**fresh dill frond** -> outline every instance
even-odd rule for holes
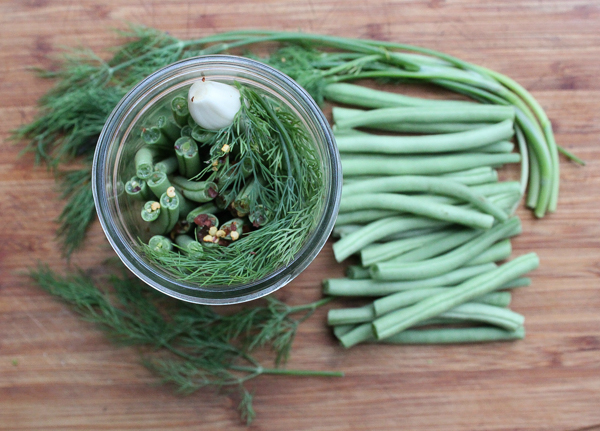
[[[231,126],[220,130],[213,140],[206,169],[198,176],[217,176],[224,172],[230,173],[220,187],[233,200],[248,181],[243,170],[237,168],[247,162],[252,167],[251,175],[254,186],[249,198],[249,212],[264,211],[271,219],[259,228],[243,235],[240,239],[225,247],[205,248],[202,256],[187,255],[174,251],[157,251],[145,244],[140,245],[142,250],[149,260],[164,268],[179,279],[201,285],[234,285],[259,280],[290,263],[300,250],[312,232],[322,208],[325,184],[321,165],[314,144],[299,119],[284,106],[248,87],[238,86],[243,103]],[[239,154],[238,158],[224,157],[221,148],[226,145]],[[213,172],[213,166],[219,165],[218,171]]]
[[[91,185],[91,167],[87,165],[81,169],[59,174],[62,189],[61,198],[68,199],[57,220],[59,224],[56,234],[60,242],[63,255],[70,256],[76,249],[80,247],[86,235],[88,229],[95,216],[95,209]]]
[[[218,314],[211,307],[187,303],[164,296],[149,288],[140,281],[126,276],[113,274],[97,281],[82,271],[61,276],[42,264],[30,271],[30,276],[41,288],[65,302],[86,321],[94,323],[113,341],[121,345],[139,346],[143,364],[158,375],[163,382],[174,384],[178,391],[189,393],[206,387],[221,388],[233,388],[239,391],[241,398],[239,406],[241,418],[249,424],[255,415],[252,405],[252,395],[244,385],[247,381],[262,374],[329,376],[341,376],[336,372],[299,370],[263,367],[251,354],[258,347],[269,347],[275,354],[275,367],[283,365],[287,359],[298,325],[330,299],[325,299],[309,304],[291,307],[273,298],[268,298],[266,305],[249,308],[227,315]]]

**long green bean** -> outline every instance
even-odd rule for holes
[[[430,242],[418,248],[405,253],[388,260],[389,263],[394,263],[417,262],[441,255],[456,248],[481,235],[483,232],[479,230],[466,229],[451,231],[449,235],[435,242]]]
[[[403,330],[419,322],[439,315],[477,297],[495,290],[504,284],[538,267],[539,259],[533,252],[519,257],[490,272],[479,275],[459,285],[447,292],[440,293],[423,300],[416,304],[385,315],[373,321],[373,330],[378,340],[386,338]]]
[[[496,262],[507,259],[512,252],[512,247],[511,242],[508,238],[503,240],[499,241],[491,246],[486,250],[477,256],[472,260],[466,263],[466,265],[478,265],[491,262]]]
[[[461,154],[418,156],[387,156],[365,155],[342,158],[342,170],[344,176],[369,175],[432,175],[459,171],[482,166],[498,166],[509,163],[518,163],[521,159],[520,155],[516,153],[482,154],[476,153],[459,153]]]
[[[413,123],[497,123],[509,120],[511,128],[515,115],[515,109],[511,106],[489,105],[476,104],[450,108],[444,107],[394,107],[374,109],[361,112],[355,115],[336,119],[336,126],[340,129],[345,129],[365,126],[373,124],[408,122]],[[512,132],[506,138],[512,136]]]
[[[333,249],[336,260],[340,262],[358,251],[367,245],[371,244],[399,232],[404,232],[416,229],[433,227],[438,228],[443,227],[449,223],[422,217],[400,217],[396,216],[378,220],[371,223],[339,240],[333,245]]]
[[[358,224],[367,223],[376,220],[392,216],[397,215],[397,211],[387,210],[362,210],[360,211],[355,211],[342,214],[339,214],[336,220],[335,225],[337,227],[352,224]]]
[[[512,121],[506,120],[496,124],[462,132],[432,135],[410,136],[396,136],[362,135],[340,136],[335,139],[341,153],[373,153],[396,154],[441,153],[456,151],[464,151],[505,140],[510,138],[514,134]]]
[[[499,328],[487,327],[475,327],[473,328],[447,328],[416,330],[407,330],[402,332],[381,340],[379,342],[390,344],[452,344],[473,343],[499,341],[505,341],[523,339],[525,336],[525,331],[522,326],[513,331],[507,331]]]
[[[378,108],[404,106],[441,107],[445,107],[449,109],[466,107],[474,105],[474,102],[466,101],[458,101],[438,100],[412,97],[394,93],[371,89],[367,87],[344,83],[333,83],[327,85],[324,89],[324,96],[331,101],[370,108]]]
[[[429,217],[433,219],[455,223],[475,228],[489,229],[494,224],[494,217],[477,211],[461,208],[454,206],[429,202],[405,195],[386,193],[376,193],[372,194],[365,194],[342,197],[339,208],[340,213],[366,209],[379,209],[394,210]]]
[[[377,123],[360,126],[370,129],[393,132],[430,134],[445,133],[452,133],[461,132],[486,126],[490,123],[476,123],[472,122],[466,123],[452,122],[440,123],[406,122],[381,123]],[[367,111],[337,107],[333,107],[332,111],[334,122],[343,121]],[[353,129],[338,129],[334,124],[335,135],[337,136]]]
[[[136,171],[136,176],[141,179],[147,180],[153,172],[153,159],[157,154],[157,150],[146,147],[141,147],[136,153],[134,159],[134,163]]]
[[[491,263],[480,265],[460,268],[442,275],[419,280],[405,281],[380,281],[371,279],[345,278],[341,278],[327,279],[323,281],[323,293],[327,295],[351,297],[369,296],[374,297],[383,296],[407,290],[420,289],[435,287],[452,286],[456,285],[476,276],[490,271],[498,267],[497,265]],[[361,267],[348,267],[357,272],[361,271]],[[364,272],[360,275],[364,276]]]
[[[361,259],[362,266],[368,266],[372,264],[389,260],[401,254],[419,247],[425,244],[436,242],[452,233],[451,231],[442,230],[416,237],[405,238],[381,244],[374,244],[364,248],[360,251]]]
[[[455,249],[441,256],[417,262],[389,262],[379,263],[371,266],[371,274],[372,278],[380,280],[412,280],[426,278],[443,274],[459,267],[471,260],[484,251],[497,241],[519,234],[521,231],[521,224],[518,218],[512,218],[504,222],[498,224],[492,228]]]
[[[368,180],[351,184],[344,187],[342,193],[342,198],[358,194],[371,193],[381,193],[400,192],[409,193],[418,192],[438,194],[455,197],[471,204],[476,208],[488,214],[501,221],[506,220],[507,214],[487,200],[483,194],[478,193],[468,186],[462,184],[451,179],[422,176],[404,175],[406,176],[394,176]]]

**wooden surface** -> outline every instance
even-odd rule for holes
[[[32,155],[16,158],[19,149],[6,141],[10,130],[32,118],[36,101],[51,85],[34,77],[26,67],[51,64],[46,56],[60,52],[60,46],[87,46],[98,52],[118,41],[109,29],[133,22],[154,26],[184,38],[243,28],[299,30],[404,42],[441,50],[510,75],[532,92],[554,123],[557,141],[589,162],[584,169],[562,160],[562,187],[558,212],[540,221],[521,211],[525,232],[513,242],[516,255],[535,250],[541,257],[541,267],[533,275],[533,285],[514,294],[513,309],[526,315],[527,338],[522,342],[476,346],[412,347],[360,346],[346,351],[335,343],[324,323],[324,309],[300,327],[289,367],[344,370],[345,379],[262,377],[250,383],[255,395],[256,420],[252,430],[584,430],[600,429],[600,254],[599,191],[600,181],[600,1],[486,1],[482,0],[380,1],[169,1],[3,0],[0,4],[0,308],[0,430],[141,430],[244,429],[234,408],[238,400],[209,391],[185,397],[174,395],[171,387],[153,386],[154,378],[140,363],[136,351],[112,346],[100,333],[32,284],[20,272],[40,259],[59,271],[69,267],[57,251],[54,241],[55,219],[61,209],[52,175],[43,168],[32,169]],[[279,294],[292,305],[319,298],[321,278],[342,275],[342,266],[335,264],[329,243],[308,270]],[[84,250],[75,255],[70,265],[90,268],[113,254],[96,223]]]

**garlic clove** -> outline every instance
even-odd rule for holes
[[[213,81],[208,81],[203,79],[194,83],[189,90],[188,95],[188,107],[190,114],[196,123],[205,129],[210,130],[217,130],[231,125],[235,116],[241,107],[240,96],[239,90],[233,86]]]

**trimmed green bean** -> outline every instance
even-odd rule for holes
[[[172,141],[177,140],[180,135],[180,126],[173,121],[172,119],[168,119],[166,116],[162,115],[157,118],[156,126],[161,132],[165,136]]]
[[[149,189],[145,180],[141,179],[134,175],[125,185],[125,191],[128,196],[139,201],[146,201],[150,198],[151,194]]]
[[[360,112],[354,115],[347,115],[343,118],[335,118],[336,126],[340,129],[347,129],[372,125],[407,122],[412,123],[498,123],[509,120],[511,124],[515,117],[515,109],[511,106],[474,104],[450,109],[446,107],[394,107],[374,109]],[[507,138],[513,135],[511,133]]]
[[[441,230],[420,236],[405,238],[381,244],[375,244],[367,246],[360,251],[362,265],[367,266],[392,259],[404,253],[430,243],[436,242],[450,235],[452,231]]]
[[[178,163],[180,175],[191,178],[199,174],[202,169],[198,147],[195,141],[189,137],[181,137],[175,141],[174,146],[176,156]]]
[[[422,176],[404,175],[406,176],[396,176],[386,177],[359,182],[345,186],[342,192],[342,198],[355,195],[368,193],[413,192],[431,193],[454,197],[470,203],[476,208],[486,213],[491,215],[498,220],[502,221],[507,219],[507,214],[486,199],[482,193],[477,193],[474,189],[460,183],[447,178],[441,178]]]
[[[208,203],[204,204],[195,208],[191,211],[187,213],[186,217],[186,221],[191,225],[195,224],[194,220],[198,215],[203,214],[213,214],[219,212],[219,210],[213,202]]]
[[[371,129],[394,132],[431,134],[444,133],[452,133],[461,132],[486,126],[490,123],[477,123],[471,122],[467,123],[451,122],[438,122],[434,123],[412,122],[395,122],[391,123],[375,123],[362,126]],[[346,121],[347,119],[368,111],[337,107],[333,107],[332,111],[333,115],[334,123],[341,121]],[[342,134],[353,129],[346,129],[338,130],[334,125],[335,135]]]
[[[350,212],[342,214],[338,214],[335,224],[336,228],[337,227],[350,224],[360,224],[369,222],[375,220],[396,215],[397,213],[396,211],[386,210],[364,210],[358,211]]]
[[[463,229],[453,231],[447,236],[435,242],[428,243],[418,248],[398,256],[388,261],[390,263],[398,263],[422,261],[434,257],[441,255],[462,245],[481,235],[483,231],[475,230],[467,230]]]
[[[134,163],[136,171],[136,176],[141,179],[147,180],[154,171],[153,166],[153,160],[157,153],[155,149],[151,149],[147,147],[141,147],[136,153],[134,159]]]
[[[388,262],[376,264],[370,267],[372,278],[380,280],[412,280],[426,278],[443,274],[459,267],[471,260],[484,251],[497,241],[519,234],[521,231],[521,224],[519,219],[515,217],[504,222],[500,223],[464,244],[453,250],[441,256],[417,262]]]
[[[460,154],[425,156],[385,156],[365,155],[342,158],[342,170],[344,176],[369,175],[432,175],[459,171],[482,166],[498,166],[509,163],[518,163],[521,159],[520,155],[516,153],[483,154],[477,153],[461,153]]]
[[[332,101],[346,104],[371,108],[378,108],[404,106],[445,107],[448,109],[453,109],[457,107],[472,106],[476,103],[467,101],[458,101],[438,100],[412,97],[390,92],[381,91],[358,85],[343,83],[332,83],[325,86],[324,91],[324,97]]]
[[[162,235],[156,235],[151,237],[148,244],[151,249],[156,252],[165,253],[173,250],[173,242],[168,238]]]
[[[440,314],[439,317],[444,318],[455,318],[485,323],[494,325],[510,331],[514,331],[518,328],[523,326],[524,321],[524,317],[518,313],[505,308],[491,305],[476,303],[465,303]]]
[[[514,131],[512,121],[506,120],[499,123],[484,127],[463,132],[433,135],[411,136],[388,136],[372,135],[340,136],[335,139],[340,152],[359,153],[411,154],[426,153],[442,153],[454,151],[463,151],[480,147],[508,139],[513,135]]]
[[[426,201],[405,195],[386,193],[374,193],[372,194],[365,194],[342,197],[339,208],[339,212],[344,212],[368,209],[378,209],[395,210],[401,212],[406,212],[427,217],[438,220],[456,223],[466,226],[476,228],[488,229],[494,224],[494,217],[488,214],[484,214],[480,212],[450,205],[441,204]]]
[[[327,295],[350,297],[368,296],[375,297],[389,295],[398,292],[409,290],[436,287],[452,286],[463,282],[480,274],[485,273],[497,268],[497,265],[491,263],[480,265],[460,268],[437,277],[410,281],[391,281],[393,282],[380,281],[364,278],[353,278],[347,273],[348,278],[329,279],[323,280],[323,293]],[[353,271],[360,275],[365,275],[366,268],[352,266],[347,269],[353,268]]]
[[[466,265],[478,265],[491,262],[496,262],[507,259],[511,255],[512,251],[512,247],[510,239],[504,239],[494,244],[486,250],[467,263]]]
[[[350,234],[338,241],[333,245],[333,249],[336,260],[340,262],[358,251],[364,247],[381,239],[392,235],[399,232],[404,232],[416,229],[433,227],[438,228],[445,226],[447,223],[422,217],[391,217],[375,221],[365,226],[358,231]]]
[[[178,167],[178,162],[176,156],[172,156],[157,162],[154,166],[154,170],[158,172],[162,172],[169,175],[177,171]]]
[[[380,298],[374,301],[370,304],[372,312],[377,318],[397,309],[413,305],[424,299],[440,293],[447,292],[454,287],[438,287],[432,288],[404,291]],[[489,302],[502,304],[505,306],[509,304],[511,295],[510,292],[491,292],[471,300],[476,303],[484,303],[490,306]],[[443,317],[462,318],[466,320],[466,318],[457,316],[441,316]],[[346,323],[360,323],[358,321]],[[348,315],[351,313],[345,313]]]
[[[144,221],[149,222],[153,222],[157,220],[159,216],[161,208],[160,203],[156,201],[149,201],[144,204],[141,210],[141,217]]]
[[[141,137],[145,144],[152,148],[163,150],[168,150],[172,143],[173,142],[168,139],[158,127],[155,126],[147,128],[143,128],[141,133]]]
[[[370,279],[370,275],[369,268],[364,268],[358,265],[353,265],[346,268],[346,276],[350,279],[355,280]]]
[[[530,253],[519,257],[490,272],[479,275],[459,285],[447,292],[440,293],[423,300],[416,304],[387,314],[373,321],[373,330],[377,339],[383,339],[400,332],[419,322],[439,315],[477,297],[497,289],[507,282],[515,279],[539,266],[539,260],[535,253]]]
[[[186,98],[181,96],[177,96],[171,100],[171,108],[173,117],[176,123],[181,127],[187,126],[188,124],[189,113],[188,106]]]
[[[158,219],[156,220],[161,226],[165,226],[163,232],[170,232],[176,224],[179,218],[179,198],[172,188],[171,188],[161,195],[160,200],[160,211]]]
[[[179,235],[174,239],[179,248],[191,257],[198,258],[202,256],[204,252],[202,244],[191,237],[187,235]]]
[[[217,195],[217,187],[215,183],[206,181],[192,181],[180,176],[176,176],[171,179],[172,184],[181,190],[182,195],[189,200],[202,203],[212,201]]]
[[[417,330],[408,330],[378,341],[389,344],[452,344],[473,343],[499,341],[505,341],[521,339],[525,338],[525,331],[522,326],[513,331],[507,331],[499,328],[485,327],[475,327],[473,328],[448,328]]]
[[[157,198],[160,198],[167,190],[167,189],[172,186],[166,174],[162,172],[155,172],[147,179],[147,184]]]

